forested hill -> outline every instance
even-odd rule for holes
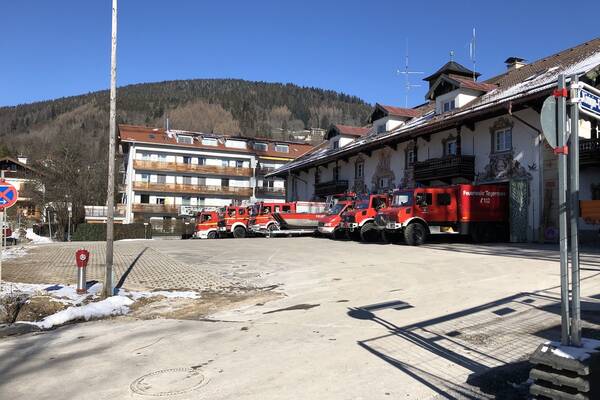
[[[301,87],[291,84],[270,83],[228,79],[197,79],[131,85],[119,88],[117,98],[118,122],[163,127],[168,116],[171,128],[207,132],[273,137],[286,140],[286,131],[315,127],[327,128],[332,122],[359,126],[366,123],[371,106],[356,97],[316,88]],[[0,152],[31,154],[32,158],[49,157],[56,140],[85,142],[89,148],[89,155],[97,159],[105,158],[106,141],[108,125],[109,95],[107,90],[92,93],[0,109]]]

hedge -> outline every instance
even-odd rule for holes
[[[130,224],[114,224],[114,240],[146,238],[152,238],[152,230],[150,225],[146,226],[142,223],[134,223]],[[84,223],[78,225],[75,231],[72,235],[72,241],[106,241],[106,224],[90,224]]]

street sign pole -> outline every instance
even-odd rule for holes
[[[562,345],[569,345],[570,340],[569,299],[568,258],[567,229],[567,168],[566,133],[566,94],[565,77],[562,73],[558,78],[558,90],[554,93],[557,100],[557,141],[558,147],[554,150],[558,155],[559,196],[559,215],[560,259],[561,295],[561,341]]]

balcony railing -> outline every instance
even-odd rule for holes
[[[107,206],[84,206],[85,212],[85,216],[89,218],[107,218]],[[123,204],[116,204],[114,211],[114,217],[125,217],[126,210],[125,209],[126,206]]]
[[[335,180],[337,181],[332,181],[319,183],[315,184],[315,196],[324,196],[342,193],[348,190],[348,180]]]
[[[286,191],[285,188],[281,187],[261,187],[259,186],[255,189],[258,193],[274,195],[285,195]]]
[[[179,215],[180,206],[176,205],[151,204],[144,204],[138,203],[136,204],[132,204],[132,211],[135,213],[144,213],[167,214]]]
[[[143,182],[133,182],[133,190],[138,191],[169,193],[199,194],[208,195],[226,195],[233,196],[248,197],[252,195],[252,188],[248,187],[216,186],[197,185],[185,184],[175,184]]]
[[[468,180],[473,180],[475,172],[474,164],[475,162],[475,156],[465,155],[453,155],[429,160],[416,162],[414,166],[414,177],[416,181],[421,181],[444,180],[452,178],[462,177]]]
[[[259,175],[265,175],[272,172],[276,170],[278,168],[272,167],[261,167],[256,169],[256,174]]]
[[[600,164],[600,139],[580,139],[579,144],[580,160],[580,164],[585,165],[596,164]]]
[[[190,164],[157,161],[139,160],[134,160],[133,165],[134,169],[138,170],[159,171],[172,172],[189,173],[213,175],[232,176],[241,176],[248,177],[252,176],[252,168],[245,168],[229,167],[208,165]]]

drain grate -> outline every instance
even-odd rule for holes
[[[193,368],[175,368],[156,371],[145,375],[133,381],[130,386],[131,390],[135,393],[141,395],[159,397],[177,395],[187,393],[197,389],[201,387],[207,383],[203,374]]]

